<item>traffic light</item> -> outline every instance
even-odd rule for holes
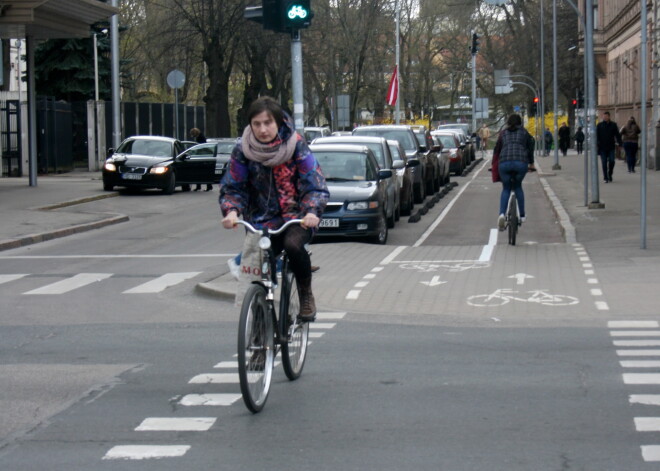
[[[573,99],[571,103],[572,107],[573,108],[575,109],[577,105],[577,99]]]
[[[309,27],[312,19],[314,15],[310,7],[310,0],[281,0],[281,8],[280,12],[284,29],[289,31],[293,31]]]
[[[577,102],[577,108],[579,109],[583,109],[584,107],[584,94],[580,91],[579,93],[578,91]]]
[[[473,55],[477,53],[479,49],[479,43],[480,45],[479,36],[477,33],[473,32],[472,37],[472,41],[471,52]]]
[[[537,115],[539,99],[538,97],[534,97],[533,100],[532,104],[530,108],[530,116],[535,116]]]

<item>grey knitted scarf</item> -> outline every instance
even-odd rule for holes
[[[267,167],[274,167],[288,161],[294,155],[296,144],[296,133],[293,133],[286,141],[282,141],[279,137],[272,142],[267,144],[261,143],[254,135],[249,124],[244,129],[242,137],[242,149],[245,156],[248,160],[258,162]]]

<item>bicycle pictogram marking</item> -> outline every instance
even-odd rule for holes
[[[444,270],[451,272],[462,272],[471,269],[490,267],[490,262],[469,261],[449,262],[437,261],[439,262],[426,262],[422,261],[420,262],[404,262],[399,264],[400,268],[410,270],[415,270],[423,273]]]
[[[512,301],[535,303],[547,306],[565,306],[574,305],[579,303],[579,299],[571,296],[551,294],[544,289],[526,291],[527,296],[525,297],[518,295],[519,291],[505,288],[496,290],[490,294],[473,295],[467,298],[467,304],[478,307],[487,307],[500,306],[508,303]]]

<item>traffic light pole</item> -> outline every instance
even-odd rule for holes
[[[298,130],[302,130],[304,126],[303,84],[302,51],[302,46],[299,30],[293,30],[291,37],[291,51],[292,73],[293,108],[295,128]]]

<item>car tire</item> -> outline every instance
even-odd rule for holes
[[[385,214],[382,213],[378,224],[379,226],[379,231],[377,235],[373,236],[372,242],[379,245],[385,245],[387,241],[388,235],[388,226]]]
[[[394,208],[392,208],[392,211],[390,216],[386,217],[386,221],[388,229],[389,228],[394,228],[395,224],[396,217]]]
[[[176,186],[176,179],[173,171],[170,171],[169,177],[167,182],[165,186],[162,188],[163,193],[167,195],[171,195],[174,193]]]
[[[181,189],[183,192],[187,192],[191,191],[191,186],[189,184],[186,184],[182,185]]]
[[[103,190],[106,191],[113,191],[114,187],[114,185],[108,182],[103,181]]]
[[[401,215],[401,206],[400,202],[398,203],[395,209],[395,221],[399,222]]]

